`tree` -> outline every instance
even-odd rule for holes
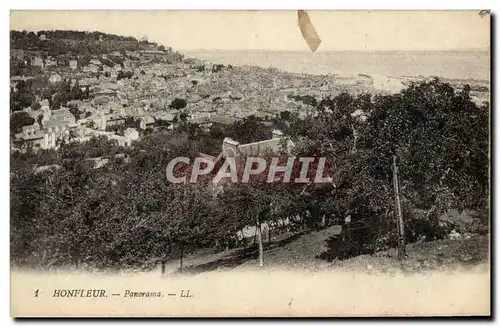
[[[364,146],[374,149],[370,161],[378,176],[384,176],[390,173],[387,158],[392,155],[397,155],[400,161],[401,171],[401,178],[414,193],[411,197],[415,205],[426,207],[446,207],[453,206],[475,208],[485,205],[484,199],[488,192],[488,117],[489,107],[479,107],[471,100],[468,87],[458,94],[450,85],[435,79],[429,82],[411,86],[399,95],[387,97],[380,97],[375,99],[373,111],[367,125],[366,133],[363,139]],[[451,192],[447,199],[441,198],[442,192]]]
[[[169,108],[173,109],[177,109],[177,110],[185,108],[187,105],[187,104],[186,100],[178,98],[175,98],[171,103],[169,106]]]
[[[281,112],[280,113],[280,119],[287,121],[291,119],[291,113],[288,111],[283,111]]]
[[[32,110],[39,110],[41,107],[40,103],[37,101],[35,100],[37,99],[33,99],[33,100],[30,107],[31,107]]]
[[[253,115],[251,115],[237,122],[233,125],[228,127],[225,132],[225,135],[234,139],[241,143],[248,143],[265,140],[270,138],[271,134],[271,128],[266,126],[262,123],[261,119]]]
[[[39,124],[41,129],[43,129],[43,116],[44,118],[43,114],[39,114],[41,115],[38,115],[37,120],[38,124]]]
[[[450,85],[436,80],[412,86],[398,94],[373,98],[367,94],[355,96],[347,94],[325,99],[318,104],[318,113],[303,120],[293,119],[290,130],[294,139],[298,139],[296,150],[298,156],[325,156],[330,164],[327,168],[335,186],[332,192],[321,194],[315,189],[307,190],[311,195],[311,199],[307,200],[311,212],[319,211],[333,216],[337,221],[350,214],[353,224],[363,223],[378,234],[374,241],[363,239],[361,230],[353,235],[359,244],[356,251],[362,251],[395,244],[395,223],[392,219],[394,202],[392,191],[392,155],[398,156],[404,215],[410,224],[408,236],[414,240],[418,233],[413,222],[413,208],[426,209],[430,230],[437,231],[437,215],[449,208],[465,208],[483,211],[486,206],[488,178],[488,108],[475,105],[471,100],[466,87],[461,93],[456,93]]]
[[[214,73],[222,71],[224,69],[224,65],[222,64],[215,64],[214,66],[213,64],[212,71],[213,73],[214,71]]]
[[[81,117],[81,113],[77,106],[68,106],[69,110],[73,116],[74,116],[76,120],[79,120]]]
[[[56,93],[53,98],[51,102],[51,106],[50,106],[52,110],[56,110],[61,108],[61,104],[62,106],[64,103],[64,95],[60,93]]]
[[[81,89],[81,88],[78,81],[77,80],[71,88],[69,96],[68,94],[68,99],[71,100],[80,100],[84,99],[85,95]]]
[[[11,133],[18,133],[22,131],[23,126],[25,126],[32,125],[35,121],[28,113],[23,111],[24,112],[15,113],[11,115],[10,121],[10,125]]]
[[[317,100],[312,96],[308,95],[302,96],[298,95],[296,96],[292,96],[290,97],[296,101],[299,101],[307,105],[309,105],[313,107],[316,107],[318,104]]]
[[[11,91],[10,96],[10,107],[11,111],[18,111],[31,106],[32,103],[35,99],[31,89],[31,82],[27,82],[20,80],[16,86],[17,91]]]
[[[120,80],[125,78],[129,79],[133,76],[133,72],[127,71],[126,72],[120,71],[117,76],[117,80]]]
[[[179,117],[179,119],[182,123],[186,123],[187,122],[188,114],[184,112],[181,112],[178,117]]]

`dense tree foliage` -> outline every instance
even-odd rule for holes
[[[299,101],[307,105],[309,105],[315,107],[318,105],[318,101],[313,96],[309,95],[302,96],[300,95],[294,95],[289,97],[295,100],[295,101]]]
[[[23,126],[31,125],[36,121],[26,112],[20,112],[12,115],[11,114],[10,123],[10,127],[11,133],[18,133],[22,131]]]
[[[25,108],[30,107],[35,100],[36,99],[32,91],[32,81],[30,80],[27,81],[21,80],[17,83],[15,91],[11,89],[10,96],[10,105],[11,111],[15,111],[22,110]]]
[[[186,107],[187,105],[187,104],[186,100],[179,98],[175,98],[171,103],[169,106],[169,108],[174,109],[182,109]]]
[[[117,80],[126,79],[124,78],[128,79],[132,78],[134,74],[133,73],[133,72],[128,71],[126,72],[120,71],[117,76]]]
[[[148,42],[142,43],[132,37],[127,37],[99,32],[67,31],[63,30],[56,30],[54,31],[38,31],[37,33],[24,31],[11,31],[10,36],[11,48],[44,51],[51,56],[55,56],[69,52],[94,55],[110,53],[114,51],[133,51],[142,49],[146,49],[154,44]]]
[[[238,141],[242,144],[265,140],[271,137],[272,128],[268,127],[264,125],[261,119],[253,115],[250,115],[232,125],[228,127],[224,133],[224,135]]]
[[[10,108],[12,112],[19,111],[29,107],[34,110],[39,110],[41,106],[37,99],[48,99],[51,109],[58,109],[66,105],[69,101],[87,99],[89,96],[88,92],[82,91],[78,81],[73,84],[70,80],[64,79],[62,81],[55,83],[48,83],[47,78],[38,77],[33,79],[23,80],[17,82],[15,90],[11,89],[10,96]]]

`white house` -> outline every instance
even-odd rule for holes
[[[72,70],[76,70],[78,66],[78,64],[77,60],[70,60],[69,63],[69,65]]]
[[[124,132],[124,136],[126,145],[129,146],[132,144],[132,141],[135,141],[139,139],[139,134],[137,130],[133,128],[127,128]]]
[[[52,83],[57,83],[62,81],[62,79],[61,75],[56,73],[57,74],[52,74],[49,78],[49,82]]]
[[[373,87],[378,90],[386,91],[392,93],[396,93],[400,91],[406,87],[403,83],[403,79],[395,77],[383,76],[377,75],[379,76],[373,76]]]

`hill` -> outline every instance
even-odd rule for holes
[[[159,47],[156,43],[149,42],[144,40],[140,41],[132,37],[121,36],[99,32],[68,31],[56,30],[54,31],[40,31],[36,32],[18,31],[10,31],[10,41],[11,49],[20,49],[34,51],[42,51],[51,56],[55,56],[73,52],[73,53],[98,55],[115,51],[129,51],[155,49]]]

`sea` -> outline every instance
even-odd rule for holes
[[[295,73],[305,73],[318,75],[337,74],[357,74],[380,75],[395,77],[420,75],[425,76],[437,76],[452,79],[471,79],[485,81],[490,81],[490,56],[489,51],[478,50],[462,51],[320,51],[315,53],[294,51],[275,51],[253,50],[249,51],[229,50],[193,50],[182,52],[189,56],[219,64],[246,65],[258,66],[266,68],[273,67],[283,71]]]

